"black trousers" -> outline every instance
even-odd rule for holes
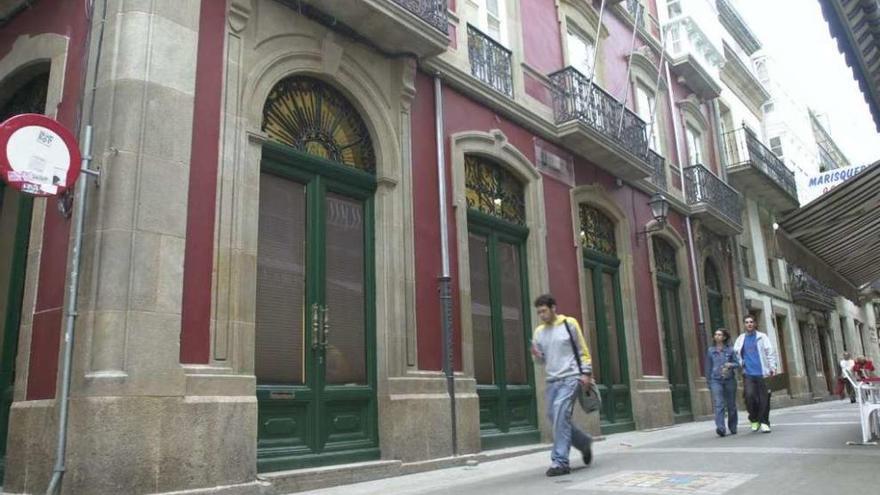
[[[770,394],[763,377],[753,376],[744,376],[744,395],[748,416],[750,422],[756,422],[769,425],[770,401]]]

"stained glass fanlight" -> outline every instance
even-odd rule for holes
[[[524,190],[523,185],[511,173],[498,163],[479,156],[467,155],[465,159],[466,189],[466,196],[468,208],[482,212],[519,225],[526,225]]]
[[[675,248],[667,241],[661,237],[653,236],[654,257],[656,270],[660,273],[675,277],[678,277]]]
[[[374,174],[376,167],[375,154],[366,125],[350,102],[336,89],[318,79],[297,76],[282,80],[271,91],[263,109],[263,130],[272,140],[292,147],[300,151]]]
[[[614,231],[615,227],[613,220],[599,210],[587,204],[581,204],[579,207],[580,223],[580,242],[582,247],[590,249],[609,256],[617,257],[617,251],[615,235]]]

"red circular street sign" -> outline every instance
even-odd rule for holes
[[[58,195],[74,185],[80,173],[81,165],[81,156],[75,139],[71,132],[55,120],[43,115],[33,114],[21,114],[11,117],[0,125],[0,178],[12,187],[26,193],[38,196],[51,196]]]

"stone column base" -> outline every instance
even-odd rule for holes
[[[632,391],[632,398],[633,412],[637,430],[644,430],[674,425],[674,419],[671,392],[668,380],[664,377],[644,377],[633,382]]]
[[[256,448],[257,404],[254,396],[189,396],[185,397],[88,397],[71,399],[68,431],[66,469],[62,483],[62,494],[80,494],[107,495],[156,493],[250,483],[256,479]],[[9,453],[4,491],[14,493],[43,493],[48,485],[54,460],[57,412],[54,401],[32,401],[13,404],[10,426]]]
[[[392,459],[407,462],[414,462],[452,456],[450,404],[445,377],[441,374],[431,373],[424,376],[394,377],[388,379],[388,394],[379,398],[379,411],[380,447],[383,459]],[[462,455],[480,452],[480,434],[479,401],[476,391],[476,382],[471,378],[456,377],[456,414],[458,453]]]

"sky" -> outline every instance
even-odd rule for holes
[[[853,164],[860,165],[874,162],[880,158],[880,135],[876,131],[870,112],[851,70],[830,34],[818,0],[734,0],[734,4],[762,43],[764,51],[775,59],[777,65],[787,74],[789,81],[796,81],[798,86],[788,93],[802,97],[807,105],[825,116],[832,136]]]

